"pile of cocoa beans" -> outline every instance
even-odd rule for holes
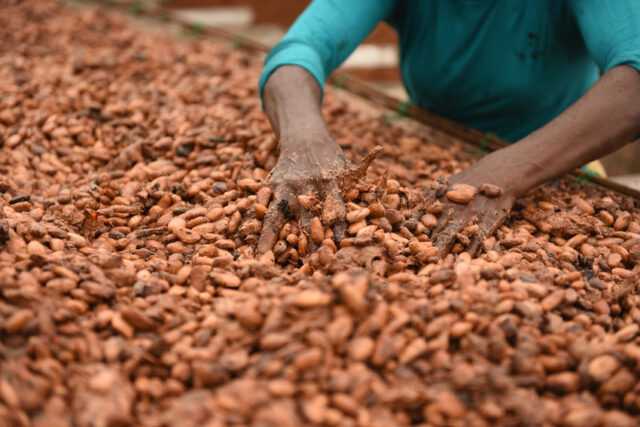
[[[293,218],[283,228],[272,252],[257,256],[255,248],[272,195],[266,178],[277,159],[277,142],[261,109],[256,86],[263,58],[226,43],[148,30],[126,16],[100,9],[65,6],[51,0],[0,3],[0,427],[179,426],[506,426],[631,427],[640,423],[640,209],[637,201],[569,177],[549,184],[518,200],[510,217],[473,257],[461,245],[441,259],[431,241],[438,216],[421,208],[422,193],[439,179],[461,171],[473,161],[465,145],[435,130],[409,125],[351,95],[327,89],[324,112],[332,133],[354,163],[380,145],[383,149],[366,176],[347,193],[347,237],[338,244],[320,214],[307,234]],[[465,202],[469,188],[455,188],[449,197]],[[488,198],[500,189],[478,188]]]

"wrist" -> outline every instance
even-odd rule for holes
[[[332,140],[327,132],[319,129],[308,129],[289,129],[281,134],[279,138],[280,151],[294,151],[311,149],[317,145],[323,145]]]

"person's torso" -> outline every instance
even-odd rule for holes
[[[547,123],[581,96],[598,77],[597,67],[589,56],[576,23],[561,0],[408,0],[402,2],[392,23],[399,32],[402,76],[412,101],[435,112],[488,132],[493,132],[513,142]]]

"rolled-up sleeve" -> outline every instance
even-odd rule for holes
[[[308,71],[317,81],[322,88],[328,75],[344,61],[373,29],[377,23],[387,18],[392,11],[395,0],[314,0],[295,22],[284,37],[268,54],[259,83],[261,96],[268,79],[277,68],[284,65],[297,65]]]
[[[614,67],[621,65],[629,65],[640,71],[640,0],[569,0],[569,5],[576,19],[588,50],[603,73]]]

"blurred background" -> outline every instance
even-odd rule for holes
[[[164,0],[163,6],[170,8],[184,19],[206,26],[221,27],[258,40],[267,45],[274,45],[284,34],[286,30],[311,0]],[[402,86],[398,69],[398,57],[395,32],[385,24],[380,24],[375,30],[344,64],[343,68],[396,98],[406,99],[407,95]],[[602,159],[610,178],[627,185],[640,189],[640,143],[634,143],[613,154]]]

